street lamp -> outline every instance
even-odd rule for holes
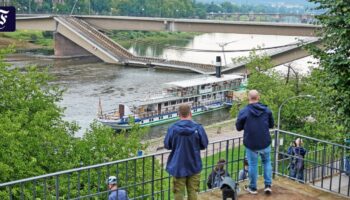
[[[225,49],[224,49],[226,45],[231,44],[229,43],[233,43],[238,41],[240,40],[234,40],[229,42],[223,43],[218,43],[218,44],[222,49],[223,54],[225,63],[225,66],[227,66],[227,63],[225,53]]]
[[[280,118],[281,112],[283,105],[284,105],[290,100],[298,98],[315,98],[315,96],[309,95],[299,95],[297,96],[290,97],[286,99],[285,99],[279,107],[278,113],[277,132],[275,134],[275,155],[274,159],[275,169],[275,174],[277,174],[278,170],[278,159],[279,145],[279,141],[280,123]]]

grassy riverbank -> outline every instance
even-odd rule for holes
[[[16,49],[17,48],[24,48],[29,47],[27,48],[32,48],[36,46],[38,48],[53,48],[53,36],[52,32],[42,31],[25,30],[21,30],[21,31],[10,32],[6,32],[0,33],[0,37],[1,43],[6,43],[6,41],[12,41],[12,44],[14,44]]]

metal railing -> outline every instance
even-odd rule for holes
[[[170,151],[163,151],[157,153],[100,164],[78,168],[0,184],[0,199],[107,199],[109,192],[107,189],[106,180],[108,176],[113,175],[117,177],[119,189],[126,190],[130,199],[173,199],[171,176],[165,171],[166,163]],[[350,147],[280,130],[279,134],[274,134],[278,131],[273,129],[272,134],[273,139],[271,154],[278,155],[278,161],[272,160],[275,167],[277,162],[279,167],[275,174],[291,178],[287,166],[293,156],[287,153],[289,143],[299,137],[304,140],[304,148],[308,151],[303,161],[305,162],[304,177],[298,181],[323,189],[349,197],[349,177],[343,174],[347,173],[343,166],[344,159],[350,151]],[[218,141],[210,143],[207,149],[201,152],[203,167],[201,174],[200,191],[203,192],[209,190],[207,186],[207,178],[220,159],[226,159],[226,169],[228,173],[234,180],[238,181],[239,170],[243,169],[243,163],[245,156],[245,148],[243,144],[243,137],[236,137],[230,139]],[[279,147],[279,152],[275,152],[275,144],[277,139],[282,140]],[[262,174],[261,166],[259,166],[259,174]],[[270,157],[274,160],[274,155]]]
[[[302,183],[310,184],[315,187],[349,197],[350,195],[350,180],[349,176],[350,169],[345,169],[345,162],[349,159],[350,151],[350,147],[302,135],[286,131],[280,130],[278,134],[274,134],[274,140],[277,141],[277,137],[280,142],[283,141],[279,146],[278,159],[274,164],[278,166],[278,170],[275,171],[277,175],[288,177]],[[290,163],[292,159],[298,159],[298,157],[287,153],[291,145],[290,143],[297,138],[301,138],[303,141],[303,147],[306,151],[305,157],[303,158],[304,164],[304,168],[302,171],[302,176],[298,177],[298,176],[291,177]]]

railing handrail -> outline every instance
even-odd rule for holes
[[[278,131],[281,133],[285,133],[299,137],[300,137],[312,140],[323,143],[340,147],[350,150],[350,147],[348,146],[347,146],[340,144],[335,143],[324,140],[322,140],[308,136],[303,135],[287,131],[281,130]],[[273,130],[270,131],[277,131],[279,130],[277,129],[273,129]]]
[[[47,174],[28,178],[8,182],[4,183],[0,183],[0,187],[4,187],[26,182],[35,181],[33,180],[48,178],[57,176],[71,173],[78,172],[85,170],[93,169],[110,165],[141,159],[150,157],[157,156],[168,153],[171,151],[169,150],[164,150],[164,151],[148,154],[149,155],[137,156],[133,157],[109,162],[98,164],[82,167],[70,169],[71,170],[65,170],[57,172]],[[208,144],[212,144],[227,141],[243,138],[243,136],[235,136],[237,137],[232,137],[224,139],[218,140],[213,141]]]

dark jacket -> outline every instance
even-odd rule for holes
[[[255,103],[248,105],[240,111],[236,123],[236,129],[239,131],[244,130],[244,137],[243,142],[246,147],[252,150],[259,150],[267,148],[271,143],[271,137],[269,132],[269,128],[273,128],[274,124],[272,113],[267,106],[260,103]]]
[[[194,122],[190,120],[181,120],[170,126],[164,141],[164,147],[169,150],[172,150],[168,158],[166,169],[168,173],[175,177],[184,177],[193,175],[199,173],[202,169],[202,163],[200,154],[200,150],[207,148],[208,143],[208,139],[206,133],[204,129],[201,125]]]
[[[301,155],[303,159],[304,158],[307,152],[303,147],[298,147],[290,146],[288,149],[287,153],[290,155],[296,156],[297,155]],[[297,159],[299,158],[295,157],[291,157],[290,168],[293,169],[295,168],[295,164]],[[303,160],[302,162],[304,163]]]
[[[215,188],[216,187],[220,187],[222,182],[224,178],[225,177],[230,175],[228,174],[227,173],[225,169],[220,170],[214,169],[208,177],[207,181],[207,185],[209,189]]]

